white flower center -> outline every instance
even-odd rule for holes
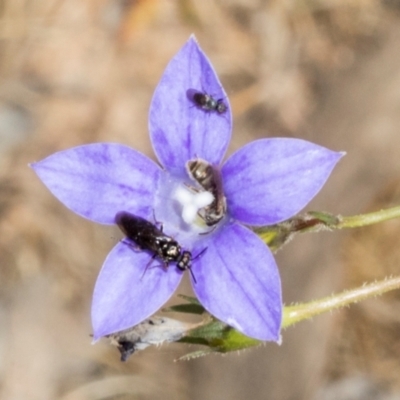
[[[194,222],[197,216],[199,210],[211,204],[214,200],[214,196],[210,192],[204,191],[198,192],[192,191],[180,185],[176,190],[173,197],[182,207],[182,218],[185,223],[190,224]]]

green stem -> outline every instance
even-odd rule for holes
[[[374,296],[381,295],[392,290],[399,289],[400,287],[400,277],[396,277],[394,278],[390,278],[377,282],[365,285],[356,289],[343,292],[332,296],[308,303],[300,304],[293,306],[288,306],[284,308],[284,313],[282,327],[285,328],[300,321],[311,318],[324,312],[333,310]]]
[[[283,314],[282,328],[286,328],[296,323],[313,317],[322,313],[344,307],[357,302],[400,288],[400,276],[398,277],[390,278],[377,282],[365,285],[355,289],[345,291],[316,301],[284,307]],[[180,342],[204,345],[207,349],[198,351],[194,353],[190,353],[180,358],[185,360],[209,354],[213,352],[225,353],[258,346],[264,342],[247,337],[233,328],[219,321],[212,319],[205,319],[203,323],[187,331],[186,336],[181,339]]]
[[[399,206],[383,210],[355,216],[346,217],[342,217],[340,222],[336,226],[337,229],[348,228],[352,228],[364,226],[373,224],[396,218],[400,217],[400,206]]]

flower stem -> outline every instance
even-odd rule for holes
[[[320,314],[350,305],[351,304],[400,288],[400,276],[368,284],[355,289],[345,291],[316,301],[284,307],[283,314],[282,328],[286,328],[296,323],[313,317]],[[179,359],[185,360],[206,355],[214,352],[225,353],[258,346],[264,342],[247,337],[233,328],[221,322],[214,319],[206,319],[194,329],[190,329],[186,332],[186,336],[181,339],[180,342],[195,344],[206,346],[206,350],[201,350],[194,353],[189,353]]]
[[[312,302],[284,307],[284,313],[282,327],[285,328],[298,322],[312,317],[327,311],[331,311],[359,301],[385,293],[400,288],[400,277],[394,277],[362,286],[358,288],[337,294]]]
[[[337,224],[336,229],[348,228],[352,228],[364,226],[373,224],[400,217],[400,206],[395,207],[378,211],[360,215],[347,217],[342,217],[340,222]]]

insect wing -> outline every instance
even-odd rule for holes
[[[117,224],[127,238],[131,240],[141,248],[141,249],[154,251],[158,253],[158,242],[161,237],[165,236],[162,231],[153,224],[146,220],[138,216],[136,216],[127,212],[121,212],[116,215],[115,220]]]

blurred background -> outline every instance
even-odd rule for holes
[[[306,139],[347,154],[308,209],[350,215],[400,204],[400,2],[393,0],[213,0],[0,0],[0,398],[6,400],[194,399],[351,400],[362,399],[400,399],[400,296],[396,292],[298,325],[283,332],[283,345],[269,344],[237,354],[216,355],[185,362],[172,362],[176,358],[197,348],[174,344],[148,349],[120,363],[118,351],[105,341],[91,346],[90,305],[94,281],[105,257],[121,236],[114,228],[97,225],[78,217],[59,204],[26,165],[56,151],[85,143],[109,141],[127,144],[154,158],[148,137],[147,116],[152,94],[168,61],[194,32],[224,84],[233,108],[234,128],[229,153],[255,138],[281,136]],[[350,231],[301,235],[276,255],[281,270],[285,304],[307,301],[400,272],[399,221],[392,221],[378,226]],[[188,282],[179,291],[190,294]]]

